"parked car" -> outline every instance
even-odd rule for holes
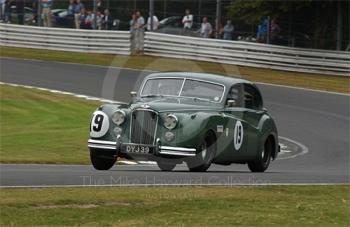
[[[24,7],[24,24],[31,24],[33,19],[33,9],[29,7]],[[10,17],[11,23],[17,23],[18,19],[18,16],[17,9],[16,5],[12,5],[11,8],[11,19]]]
[[[169,72],[151,74],[145,78],[139,91],[131,93],[134,97],[130,104],[108,104],[100,106],[92,115],[90,130],[90,138],[88,143],[92,165],[98,170],[108,170],[115,164],[117,157],[156,161],[160,169],[164,171],[172,171],[178,163],[186,162],[190,171],[206,171],[212,163],[226,165],[233,163],[248,164],[249,169],[254,172],[263,172],[268,168],[270,161],[276,159],[279,151],[278,135],[275,123],[264,107],[262,97],[257,87],[249,81],[210,74]]]
[[[156,32],[164,33],[166,34],[181,35],[185,35],[184,33],[182,21],[182,17],[180,16],[172,16],[164,19],[159,22],[159,28]],[[198,31],[199,31],[199,24],[194,23],[191,30],[186,33],[186,35],[195,37],[199,37],[200,35]]]
[[[74,27],[74,16],[72,16],[68,15],[68,10],[66,9],[53,9],[52,11],[51,9],[52,18],[51,18],[53,26],[55,27],[72,28]]]

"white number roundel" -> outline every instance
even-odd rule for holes
[[[108,117],[104,112],[100,111],[97,111],[93,113],[93,114],[90,126],[90,136],[96,138],[98,138],[104,136],[107,132],[109,128],[109,121]]]
[[[234,133],[234,146],[236,150],[239,150],[240,149],[243,142],[243,137],[244,133],[243,130],[243,126],[241,122],[239,121],[237,121],[235,126]]]

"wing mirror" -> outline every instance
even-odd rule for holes
[[[137,97],[137,92],[133,91],[131,91],[130,94],[131,98],[133,98],[133,99]]]
[[[227,103],[227,107],[235,107],[236,105],[236,101],[232,99],[230,100],[228,100]]]

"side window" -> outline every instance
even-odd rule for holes
[[[244,104],[245,108],[251,109],[258,110],[262,109],[263,106],[262,99],[260,92],[254,86],[247,84],[245,84],[244,87],[244,95],[243,100],[244,98]]]
[[[235,101],[235,103],[234,107],[241,107],[245,106],[243,104],[242,93],[243,95],[243,85],[241,84],[237,84],[233,86],[232,86],[228,94],[227,101],[226,100],[226,105],[227,105],[229,100],[231,100]]]

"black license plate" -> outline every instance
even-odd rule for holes
[[[153,146],[144,145],[130,144],[125,144],[121,147],[124,149],[122,149],[125,153],[136,154],[149,154],[154,152],[155,147]]]

